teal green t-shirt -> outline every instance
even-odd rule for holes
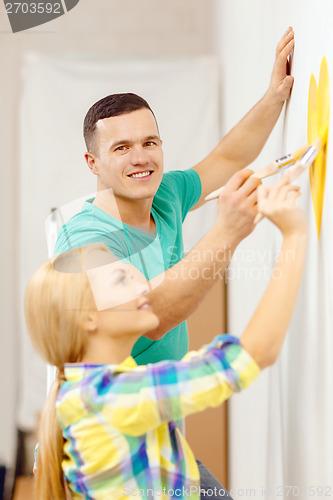
[[[60,229],[55,248],[55,255],[80,246],[99,242],[103,243],[122,261],[131,263],[145,275],[148,280],[162,273],[174,265],[183,258],[184,254],[182,231],[182,224],[188,212],[198,201],[201,195],[201,184],[200,177],[194,169],[182,171],[174,171],[164,174],[161,184],[154,198],[151,211],[156,225],[156,234],[151,234],[126,224],[114,218],[94,205],[91,199],[85,202],[81,211],[75,215]],[[180,360],[188,350],[188,335],[186,322],[183,322],[165,335],[160,339],[156,341],[141,337],[133,347],[132,354],[138,364],[145,364],[157,362],[166,359]]]

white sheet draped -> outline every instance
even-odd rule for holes
[[[83,160],[84,145],[82,137],[82,123],[88,108],[97,100],[109,94],[119,92],[135,92],[148,100],[158,120],[165,156],[165,170],[189,168],[202,159],[216,144],[219,138],[218,75],[218,63],[211,57],[164,59],[98,59],[75,55],[53,55],[28,53],[23,62],[23,89],[21,113],[20,156],[21,160],[20,189],[21,222],[20,233],[20,264],[21,287],[20,295],[22,302],[25,287],[30,276],[40,263],[47,258],[47,249],[44,227],[45,220],[53,207],[58,207],[95,190],[95,178],[90,173]],[[21,390],[19,417],[19,425],[24,428],[30,428],[35,424],[36,412],[40,410],[45,396],[46,378],[45,368],[33,351],[24,327],[22,326],[21,378],[20,382]],[[185,247],[189,250],[215,220],[215,203],[189,216],[185,228]]]

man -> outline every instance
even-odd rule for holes
[[[97,196],[86,202],[81,212],[73,217],[62,229],[58,237],[55,253],[59,253],[75,247],[99,241],[104,243],[121,259],[134,265],[149,279],[152,287],[148,297],[160,321],[159,326],[135,344],[132,354],[139,365],[166,359],[181,359],[188,349],[188,338],[185,320],[195,309],[204,295],[223,273],[236,247],[254,228],[253,221],[257,211],[256,189],[260,181],[251,177],[252,171],[242,169],[256,158],[266,141],[282,109],[284,101],[289,97],[294,78],[287,74],[287,59],[294,46],[294,31],[290,27],[278,44],[270,85],[264,97],[216,147],[205,159],[187,171],[174,171],[163,175],[163,160],[162,143],[155,117],[147,102],[134,94],[116,94],[100,100],[91,107],[85,118],[84,133],[87,149],[85,159],[91,171],[97,178]],[[184,259],[181,226],[188,211],[200,207],[204,202],[206,195],[222,185],[226,185],[218,201],[218,217],[213,227]]]

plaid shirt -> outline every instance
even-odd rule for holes
[[[130,356],[121,365],[94,365],[79,363],[65,365],[66,380],[61,386],[57,401],[57,413],[63,431],[64,445],[63,471],[74,499],[116,500],[122,498],[183,498],[187,496],[196,499],[200,498],[198,469],[193,455],[178,427],[178,421],[188,415],[202,410],[209,406],[217,406],[237,391],[247,387],[259,372],[259,368],[247,352],[242,349],[238,339],[227,335],[220,335],[211,344],[195,352],[190,352],[180,361],[164,361],[139,367]]]

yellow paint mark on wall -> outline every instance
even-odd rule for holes
[[[312,200],[314,209],[318,238],[320,238],[321,223],[324,197],[326,169],[327,147],[327,132],[329,121],[329,107],[330,103],[329,86],[329,79],[327,61],[325,57],[323,57],[320,70],[319,82],[318,87],[313,73],[310,79],[308,105],[308,126],[307,135],[308,143],[312,144],[315,139],[320,136],[324,129],[326,132],[326,137],[323,138],[324,146],[316,158],[309,170]]]

